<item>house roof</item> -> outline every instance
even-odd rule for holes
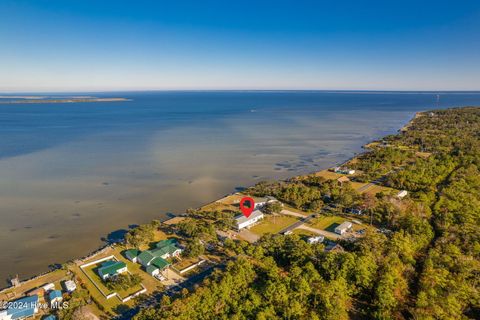
[[[152,265],[153,265],[159,268],[159,269],[163,269],[167,267],[170,263],[164,259],[159,257],[157,257],[152,261]]]
[[[349,182],[351,180],[346,176],[342,176],[338,178],[337,181],[341,183],[345,182]]]
[[[133,258],[138,256],[141,252],[140,250],[136,249],[130,249],[125,251],[125,255],[130,258]]]
[[[174,238],[169,238],[171,239],[162,240],[158,242],[157,241],[156,247],[159,248],[172,245],[176,245],[177,244],[177,240]]]
[[[50,291],[48,295],[49,295],[49,299],[52,300],[56,298],[61,298],[62,296],[62,292],[59,290],[53,290],[51,291]]]
[[[335,229],[341,230],[343,229],[347,229],[352,227],[352,223],[348,221],[346,221],[336,227]]]
[[[150,252],[153,256],[157,257],[161,257],[167,254],[171,254],[177,250],[178,248],[174,245],[166,245],[159,248],[157,248],[150,250]]]
[[[156,266],[150,265],[146,267],[146,269],[147,273],[152,274],[155,270],[159,270],[158,269]]]
[[[175,251],[179,249],[177,245],[177,241],[174,237],[169,239],[160,241],[156,244],[156,248],[148,251],[155,257],[160,257],[166,254],[171,254],[175,252]]]
[[[109,261],[104,262],[98,270],[98,272],[102,274],[103,275],[112,275],[116,274],[119,269],[126,267],[126,265],[124,262],[120,261],[109,260]]]
[[[263,213],[259,210],[254,210],[250,215],[248,218],[242,214],[235,217],[237,224],[241,224],[247,221],[254,219],[254,218],[263,216]]]
[[[66,280],[68,281],[64,281],[63,284],[66,290],[71,291],[75,290],[76,289],[76,285],[74,281],[72,280]]]
[[[26,297],[14,301],[15,303],[10,304],[10,306],[7,310],[7,314],[13,319],[18,319],[33,316],[37,307],[38,301],[38,295],[34,295]]]
[[[150,262],[154,259],[156,258],[160,258],[168,254],[172,254],[180,248],[177,245],[177,241],[174,237],[170,239],[160,241],[156,244],[156,248],[149,250],[143,251],[143,252],[139,254],[138,258],[145,264]]]
[[[154,257],[150,252],[151,251],[147,250],[140,253],[140,255],[138,257],[141,261],[147,263],[151,261]]]

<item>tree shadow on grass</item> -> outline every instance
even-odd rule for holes
[[[120,304],[111,310],[113,311],[117,314],[120,315],[128,311],[131,308],[128,305],[124,304]]]
[[[325,230],[330,232],[335,233],[335,228],[341,224],[338,223],[332,223],[332,224],[325,229]]]

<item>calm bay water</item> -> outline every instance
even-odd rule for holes
[[[321,92],[158,92],[126,93],[93,94],[94,96],[125,97],[133,100],[122,102],[51,104],[0,104],[0,280],[17,273],[23,278],[45,271],[49,265],[85,255],[99,246],[110,232],[163,217],[169,212],[178,213],[216,199],[241,187],[269,178],[284,178],[325,168],[348,158],[361,151],[361,145],[373,139],[395,132],[419,111],[428,109],[480,104],[480,93],[441,93],[437,103],[437,93]]]

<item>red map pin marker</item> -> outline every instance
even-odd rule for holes
[[[246,215],[247,219],[253,211],[255,206],[255,204],[254,200],[250,197],[244,197],[240,200],[240,204],[239,205],[242,212],[245,217]],[[247,204],[247,206],[244,205]]]

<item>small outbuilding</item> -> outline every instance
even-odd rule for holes
[[[406,195],[407,197],[408,192],[405,190],[401,190],[401,191],[397,193],[396,197],[400,199],[403,199]]]
[[[342,176],[338,178],[337,181],[338,182],[341,184],[348,182],[350,182],[350,179],[346,176]]]
[[[71,293],[77,289],[75,282],[72,280],[68,280],[63,282],[63,286],[66,292]]]
[[[61,303],[63,300],[62,292],[59,290],[51,290],[48,295],[50,303],[53,309],[55,305]]]
[[[349,213],[357,215],[362,215],[363,211],[362,209],[358,208],[348,208],[350,209],[345,210]]]
[[[352,228],[352,223],[347,221],[344,222],[336,227],[335,229],[335,233],[340,234],[338,235],[342,235],[344,234]]]
[[[46,293],[47,292],[55,289],[55,285],[53,283],[49,283],[42,286],[42,287]]]
[[[324,240],[324,236],[318,235],[320,236],[311,237],[307,239],[307,242],[310,244],[322,243]]]

